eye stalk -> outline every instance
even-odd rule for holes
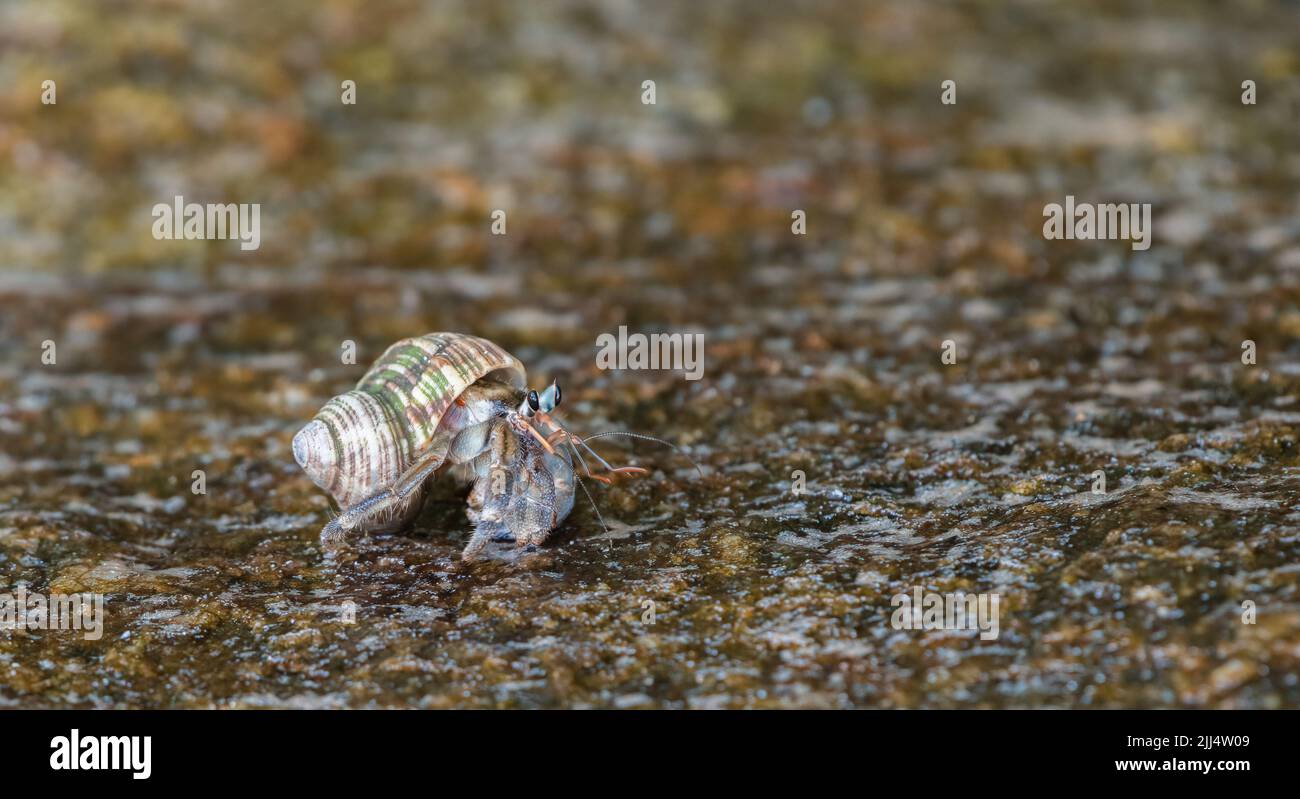
[[[557,381],[553,381],[551,385],[542,392],[539,400],[540,404],[540,409],[547,414],[560,404],[561,400],[561,391]]]
[[[530,390],[519,409],[519,413],[525,417],[530,419],[538,414],[542,414],[544,420],[546,415],[561,403],[561,391],[558,383],[553,381],[551,385],[545,389],[540,394],[535,390]]]

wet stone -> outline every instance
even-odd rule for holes
[[[70,630],[0,630],[0,707],[1300,707],[1300,234],[1295,225],[1295,58],[1270,60],[1272,96],[1244,112],[1221,76],[1259,72],[1253,53],[1220,46],[1240,36],[1280,54],[1297,52],[1295,21],[1271,6],[1148,9],[1160,48],[1113,46],[1145,35],[1111,2],[1032,8],[1033,24],[1011,24],[996,4],[832,4],[758,11],[750,4],[593,4],[541,24],[521,0],[506,0],[485,39],[479,9],[333,3],[327,64],[285,64],[281,42],[320,36],[298,24],[317,4],[283,0],[214,24],[195,12],[60,3],[39,37],[19,19],[4,54],[23,75],[54,56],[88,117],[74,126],[9,80],[0,94],[0,592],[103,593],[105,635],[92,642]],[[358,536],[332,554],[317,543],[331,505],[293,462],[292,435],[394,340],[439,329],[484,335],[521,357],[534,381],[564,381],[563,419],[580,434],[633,429],[670,440],[684,451],[614,437],[591,442],[610,460],[646,467],[649,476],[590,489],[544,548],[520,555],[504,544],[483,564],[458,559],[470,529],[463,492],[440,483],[411,530]],[[148,210],[174,182],[196,201],[263,202],[261,245],[152,239]],[[1070,194],[1085,202],[1152,202],[1152,247],[1135,253],[1126,241],[1045,241],[1042,206]],[[896,626],[894,599],[916,591],[999,595],[999,637]],[[702,332],[703,372],[601,369],[599,335]],[[339,104],[332,73],[354,68],[365,113]],[[647,52],[658,53],[659,106],[637,102]],[[1096,37],[1041,37],[1088,16]],[[959,105],[940,105],[935,75],[959,81]],[[508,210],[505,236],[490,232],[493,209]],[[791,233],[792,210],[807,211],[808,234]],[[44,340],[58,343],[56,363],[40,362]],[[144,86],[122,53],[157,77]],[[591,26],[635,34],[592,40]]]

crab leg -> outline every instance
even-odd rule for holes
[[[565,441],[582,465],[589,478],[599,481],[607,485],[612,484],[612,479],[606,477],[594,475],[591,471],[589,465],[578,449],[572,442],[571,438],[566,438]],[[563,432],[567,435],[566,431],[558,431]]]
[[[597,461],[608,471],[614,473],[641,474],[640,475],[648,474],[648,470],[641,467],[630,466],[616,467],[613,466],[597,453],[579,437],[570,435],[568,440],[575,441],[596,458]]]
[[[648,470],[641,467],[629,466],[615,467],[610,464],[580,438],[572,434],[555,422],[548,414],[539,413],[535,416],[545,424],[555,428],[555,432],[548,436],[548,440],[563,436],[583,464],[588,476],[610,485],[610,480],[593,474],[581,454],[574,445],[575,441],[590,453],[608,472],[641,475],[648,474]]]
[[[445,438],[439,442],[436,438],[434,444],[388,487],[346,509],[343,513],[328,523],[322,530],[320,535],[322,543],[333,544],[341,541],[347,531],[351,530],[365,520],[393,507],[406,499],[423,484],[426,479],[444,463],[446,459],[449,442]]]

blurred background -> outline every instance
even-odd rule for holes
[[[293,2],[45,2],[0,4],[0,585],[106,593],[107,632],[100,643],[45,632],[0,637],[0,706],[609,706],[613,707],[850,706],[1297,706],[1300,627],[1296,501],[1300,286],[1300,7],[1290,2]],[[438,329],[486,335],[522,358],[535,384],[562,378],[569,422],[583,432],[626,428],[671,438],[707,469],[704,480],[671,452],[609,442],[609,454],[656,469],[652,478],[596,491],[607,531],[582,498],[554,545],[522,561],[466,569],[455,559],[467,530],[461,495],[441,488],[414,533],[368,538],[333,562],[314,543],[328,504],[291,461],[291,434],[395,340]],[[1071,193],[1081,201],[1152,203],[1156,227],[1151,250],[1134,253],[1125,242],[1044,241],[1042,209]],[[893,630],[889,597],[913,589],[1001,593],[1001,638]],[[618,329],[706,333],[704,379],[690,384],[673,372],[600,372],[595,338]],[[155,241],[150,208],[177,195],[196,203],[261,203],[261,249],[241,252],[236,241]],[[506,210],[507,235],[491,235],[493,210]],[[940,365],[940,342],[951,339],[959,363]],[[807,212],[807,236],[791,234],[793,210]],[[1243,340],[1257,342],[1258,364],[1240,363]],[[940,104],[942,81],[956,81],[956,105]],[[1107,473],[1108,494],[1089,494],[1096,469]],[[57,105],[41,104],[44,80],[57,82]],[[340,102],[343,80],[356,81],[356,105]],[[1240,102],[1245,79],[1257,82],[1257,104]],[[357,364],[339,361],[343,342],[357,342]],[[791,493],[792,471],[807,474],[807,493]],[[1245,600],[1259,606],[1257,624],[1240,621]],[[206,473],[207,494],[190,491],[194,469]],[[641,103],[644,80],[656,81],[656,104]],[[57,363],[41,363],[44,341],[57,344]]]

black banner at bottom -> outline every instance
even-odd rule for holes
[[[731,712],[510,712],[298,711],[202,712],[36,711],[1,713],[9,732],[5,760],[8,776],[32,779],[52,788],[114,783],[130,791],[161,786],[338,788],[351,782],[479,774],[496,790],[513,781],[533,791],[556,779],[644,784],[645,778],[670,783],[689,773],[693,782],[714,775],[734,785],[781,774],[843,779],[867,769],[923,776],[927,784],[991,772],[1063,780],[1067,785],[1197,779],[1206,786],[1225,787],[1262,777],[1276,779],[1290,771],[1291,712],[987,711]]]

